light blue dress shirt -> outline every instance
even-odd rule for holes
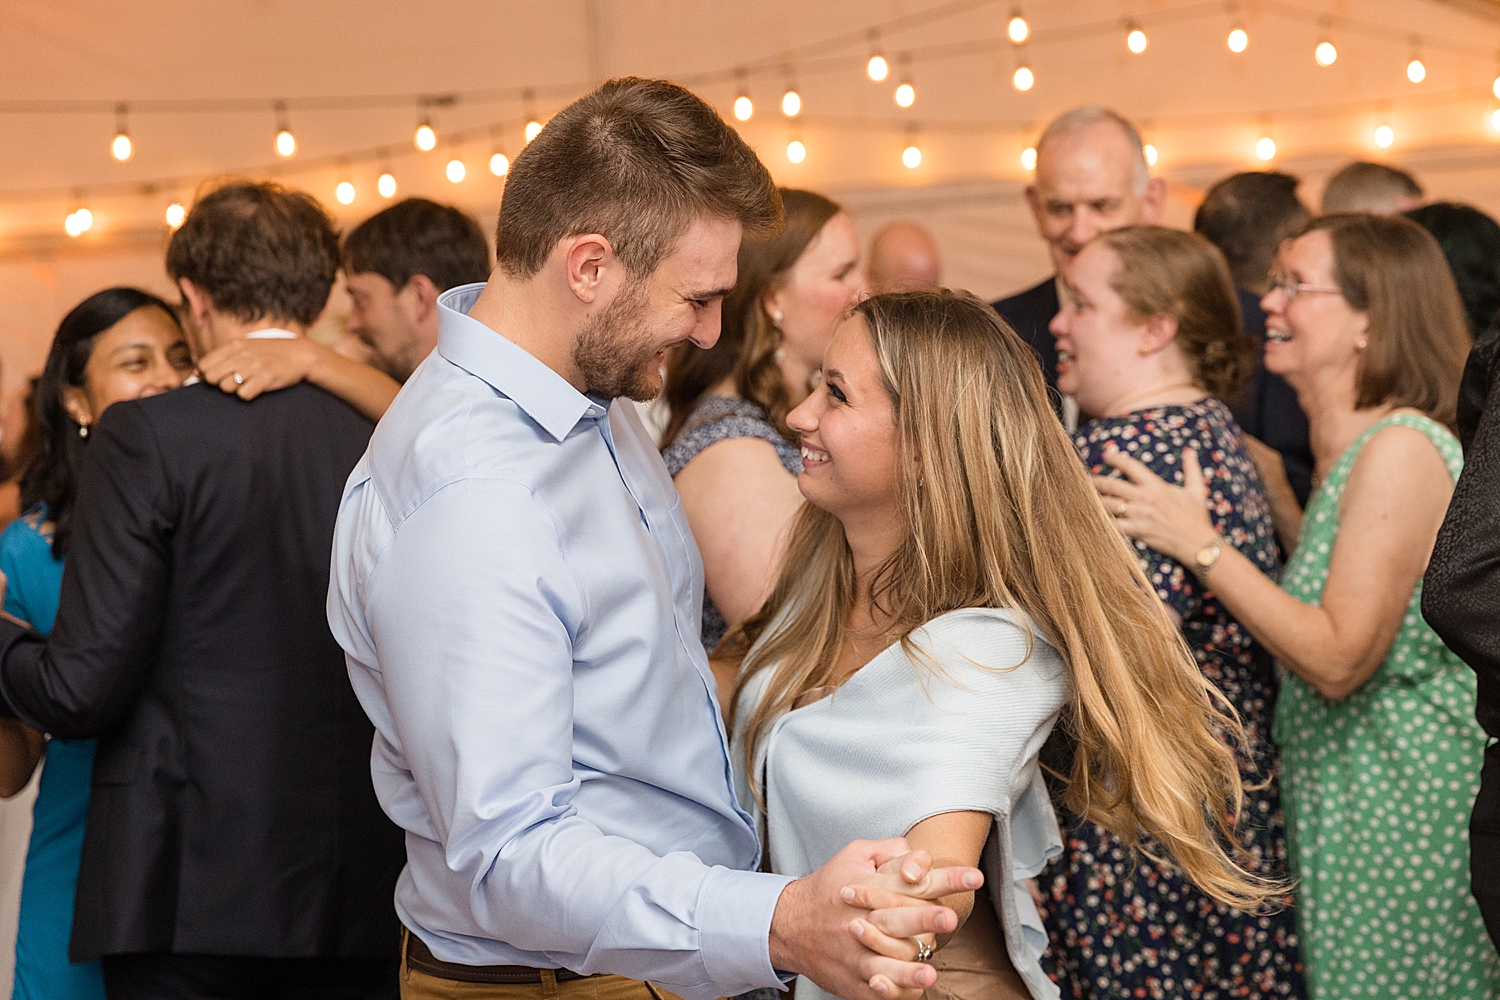
[[[355,691],[377,729],[372,755],[373,784],[384,809],[407,833],[408,862],[394,896],[399,917],[442,960],[472,965],[515,964],[617,974],[662,983],[689,1000],[704,1000],[779,983],[767,952],[771,916],[788,877],[755,873],[760,851],[752,821],[738,806],[712,675],[699,639],[703,571],[679,498],[633,408],[585,396],[527,352],[466,315],[483,285],[451,289],[439,299],[441,338],[386,413],[345,489],[335,535],[329,605],[332,631],[345,650]]]

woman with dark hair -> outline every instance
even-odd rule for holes
[[[1423,620],[1421,580],[1463,460],[1451,427],[1469,335],[1455,283],[1434,238],[1411,220],[1363,215],[1323,216],[1282,247],[1263,307],[1268,314],[1265,367],[1287,378],[1310,420],[1316,488],[1300,523],[1290,526],[1299,540],[1278,585],[1255,562],[1221,537],[1195,453],[1182,452],[1183,486],[1173,486],[1121,452],[1105,458],[1129,478],[1094,480],[1123,533],[1195,569],[1201,582],[1283,667],[1275,721],[1292,869],[1298,881],[1297,916],[1312,1000],[1353,997],[1500,997],[1500,963],[1468,885],[1468,826],[1486,739],[1475,718],[1476,679]]]
[[[737,285],[723,303],[721,338],[713,349],[681,348],[668,361],[664,393],[670,410],[662,456],[674,480],[703,559],[705,584],[702,639],[711,654],[728,627],[757,610],[773,583],[786,530],[801,500],[795,478],[802,468],[795,436],[786,426],[786,414],[808,395],[839,316],[863,288],[859,242],[851,220],[836,203],[810,191],[782,190],[786,227],[769,240],[746,240],[739,249]]]
[[[1500,312],[1500,223],[1483,212],[1466,205],[1440,201],[1405,212],[1405,216],[1427,229],[1437,241],[1452,271],[1465,312],[1471,337],[1477,338],[1487,330]]]
[[[1097,419],[1078,429],[1074,444],[1094,476],[1113,473],[1104,455],[1118,448],[1171,482],[1181,479],[1180,452],[1191,447],[1201,456],[1217,533],[1265,574],[1275,576],[1279,563],[1271,514],[1240,428],[1223,401],[1236,398],[1254,367],[1256,341],[1242,333],[1233,277],[1222,255],[1204,236],[1155,226],[1132,226],[1099,235],[1083,248],[1066,271],[1068,300],[1050,326],[1058,347],[1058,385]],[[1103,826],[1076,816],[1065,816],[1065,850],[1044,879],[1051,958],[1065,997],[1164,995],[1301,998],[1305,990],[1292,912],[1246,913],[1200,891],[1173,865],[1139,855]],[[1272,660],[1186,562],[1136,541],[1136,557],[1205,676],[1235,708],[1249,748],[1237,758],[1246,791],[1240,843],[1250,869],[1270,879],[1284,876],[1288,858],[1271,729],[1277,688]],[[1162,947],[1162,926],[1171,926],[1171,948]]]

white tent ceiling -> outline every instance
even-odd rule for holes
[[[442,3],[239,0],[105,4],[73,0],[0,0],[0,302],[0,359],[11,371],[33,367],[56,319],[75,298],[113,280],[159,286],[166,204],[189,201],[198,181],[225,172],[277,177],[318,194],[347,225],[380,208],[374,179],[388,165],[404,193],[439,197],[492,219],[504,183],[485,168],[492,150],[516,154],[526,116],[549,114],[602,78],[623,74],[664,76],[688,83],[726,112],[742,88],[756,101],[755,116],[740,127],[782,183],[829,191],[849,203],[863,229],[897,214],[922,218],[939,232],[955,283],[998,294],[1046,271],[1020,202],[1021,153],[1049,117],[1080,102],[1107,102],[1139,121],[1174,192],[1170,219],[1184,224],[1203,186],[1227,172],[1257,167],[1256,139],[1275,139],[1274,166],[1305,176],[1311,200],[1329,171],[1354,156],[1386,158],[1415,170],[1433,193],[1500,212],[1500,134],[1490,116],[1500,105],[1491,87],[1500,71],[1500,0],[760,0],[456,0]],[[136,153],[122,164],[109,156],[118,102],[125,102]],[[299,147],[284,161],[271,151],[280,100]],[[426,113],[443,140],[432,154],[413,149],[412,130]],[[62,234],[65,214],[88,205],[96,224],[77,240]],[[1033,33],[1023,48],[1006,40],[1006,21],[1023,8]],[[863,65],[876,48],[892,61],[891,79],[872,84]],[[789,81],[802,93],[804,112],[794,121],[776,107]],[[910,110],[894,105],[892,89],[907,72],[918,96]],[[1339,59],[1327,69],[1314,63],[1313,48],[1326,37],[1337,45]],[[1146,31],[1150,43],[1140,56],[1126,49],[1127,21]],[[1036,72],[1032,91],[1015,91],[1011,73],[1023,62]],[[1235,24],[1249,32],[1248,50],[1234,55],[1224,41]],[[1428,69],[1425,82],[1409,83],[1405,65],[1418,53]],[[467,164],[464,183],[444,180],[444,165],[455,156]],[[916,170],[902,166],[901,150],[914,142],[924,153]],[[356,185],[352,205],[336,204],[334,187],[345,179]],[[793,137],[806,144],[806,161],[793,165],[784,151]],[[1394,130],[1389,150],[1373,143],[1379,124]]]

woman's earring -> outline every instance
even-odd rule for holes
[[[85,423],[79,425],[79,437],[85,439],[89,436],[89,425]]]
[[[780,310],[775,310],[771,313],[771,317],[774,323],[779,325],[784,320],[784,313]]]
[[[781,364],[785,360],[786,354],[786,349],[783,347],[778,347],[774,353],[774,360],[777,364]]]
[[[1368,340],[1361,338],[1356,344],[1356,348],[1361,351],[1367,348],[1368,344]]]
[[[1138,354],[1141,356],[1148,356],[1153,353],[1153,352],[1149,346],[1143,344],[1138,349]]]

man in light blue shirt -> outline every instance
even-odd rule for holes
[[[765,168],[707,104],[671,83],[615,80],[559,114],[515,161],[506,186],[492,279],[441,296],[439,347],[417,370],[383,420],[345,490],[336,530],[329,614],[361,703],[374,722],[373,783],[385,809],[407,832],[408,864],[397,886],[396,909],[408,931],[402,996],[440,996],[445,981],[493,984],[486,996],[550,995],[596,972],[661,983],[693,1000],[779,985],[785,973],[801,971],[845,997],[909,1000],[936,979],[932,967],[866,949],[957,926],[947,907],[897,904],[890,891],[931,899],[978,884],[974,869],[875,870],[905,850],[902,841],[854,844],[802,881],[754,871],[761,855],[753,827],[734,797],[726,736],[699,634],[703,570],[680,503],[654,446],[631,408],[611,400],[655,395],[663,352],[684,340],[708,348],[718,337],[720,300],[733,287],[741,231],[774,231],[780,202]]]

